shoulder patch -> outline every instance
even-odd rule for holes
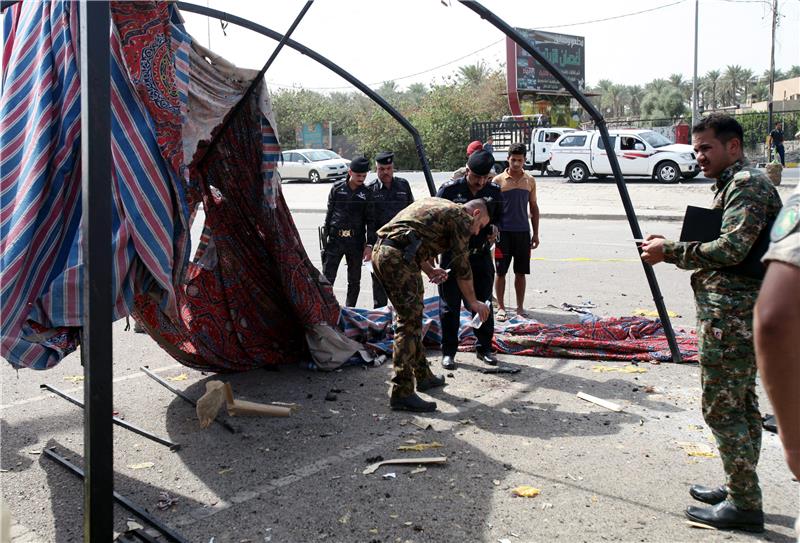
[[[791,196],[778,215],[774,223],[770,233],[770,238],[772,242],[777,242],[783,239],[796,230],[800,221],[800,193]]]

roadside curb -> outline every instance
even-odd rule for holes
[[[596,220],[627,221],[627,216],[623,213],[591,213],[587,214],[567,213],[541,213],[540,217],[544,219],[561,219],[584,220]],[[638,214],[637,217],[640,221],[644,220],[653,221],[682,221],[684,216],[675,214]],[[298,208],[294,209],[290,208],[291,213],[320,214],[325,214],[327,210],[318,208]]]

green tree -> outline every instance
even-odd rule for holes
[[[476,86],[482,83],[487,76],[489,75],[490,71],[486,66],[483,61],[479,61],[478,63],[462,66],[458,68],[458,78],[464,83],[468,85]]]
[[[703,101],[704,106],[710,106],[710,109],[715,110],[718,106],[718,96],[721,74],[719,70],[709,70],[701,81],[701,88],[706,96]]]

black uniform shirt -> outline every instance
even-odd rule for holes
[[[783,130],[779,130],[775,127],[770,133],[771,138],[774,145],[780,144],[784,144],[784,135]]]
[[[386,187],[378,178],[366,188],[370,191],[374,207],[373,222],[367,225],[367,244],[374,244],[377,238],[376,231],[386,224],[402,210],[415,201],[408,181],[402,178],[393,177],[390,188]]]
[[[492,232],[492,225],[499,227],[502,211],[502,195],[500,187],[492,181],[486,185],[473,196],[465,176],[461,178],[445,182],[438,190],[436,196],[461,204],[477,198],[483,198],[490,199],[487,203],[490,219],[490,223],[475,236],[471,236],[469,246],[470,250],[489,248],[488,239]]]
[[[363,185],[354,190],[350,189],[347,179],[334,184],[329,194],[327,211],[325,221],[325,227],[333,239],[337,239],[337,232],[341,230],[352,230],[351,239],[364,243],[366,227],[371,220],[373,210],[370,191]]]

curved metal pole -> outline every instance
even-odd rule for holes
[[[414,140],[428,188],[431,195],[435,195],[436,189],[426,156],[421,138],[415,127],[400,113],[389,104],[379,95],[348,72],[313,50],[289,38],[285,44],[323,65],[340,76],[365,94],[387,112],[409,132]],[[179,1],[175,4],[181,10],[219,19],[237,25],[278,41],[284,38],[282,34],[243,18],[221,11],[207,7]]]
[[[605,120],[602,115],[592,103],[554,66],[531,45],[520,33],[478,2],[473,0],[458,0],[465,6],[493,25],[524,49],[553,75],[571,94],[591,116],[599,130],[606,150],[613,149]],[[643,266],[654,301],[666,335],[672,356],[674,362],[681,362],[681,356],[674,333],[655,274],[652,267],[642,261]],[[641,239],[642,235],[634,209],[615,153],[607,153],[609,160],[632,233],[635,239]],[[641,249],[637,247],[641,254]]]

